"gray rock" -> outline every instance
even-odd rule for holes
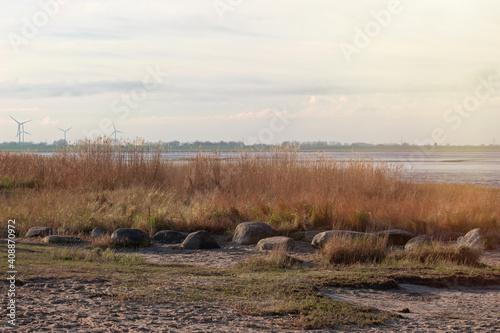
[[[410,239],[415,237],[416,236],[412,233],[404,230],[396,229],[390,229],[392,230],[388,230],[377,232],[376,231],[376,235],[381,236],[389,235],[388,236],[388,245],[404,246]]]
[[[425,235],[420,235],[418,236],[413,238],[408,241],[404,246],[405,250],[409,250],[428,245],[432,244],[431,238],[429,236]]]
[[[454,242],[458,240],[459,237],[464,236],[464,234],[459,232],[453,232],[447,231],[449,232],[440,232],[436,234],[433,238],[439,241],[447,242],[454,241]]]
[[[461,237],[459,237],[456,243],[459,246],[466,246],[472,248],[477,248],[483,250],[485,247],[485,240],[479,228],[475,228],[468,232],[465,236]]]
[[[311,230],[313,231],[308,231],[304,232],[304,235],[302,239],[300,240],[306,242],[311,243],[315,236],[323,231],[319,230]]]
[[[129,228],[120,228],[111,234],[111,239],[115,244],[123,246],[145,246],[149,245],[151,241],[149,236],[143,231],[139,229]]]
[[[237,225],[233,238],[233,242],[242,245],[247,245],[256,244],[260,239],[276,236],[276,235],[272,229],[268,224],[260,222],[244,222]]]
[[[260,240],[256,245],[257,249],[262,250],[269,250],[278,249],[282,248],[286,250],[291,250],[295,248],[295,242],[292,238],[281,236],[277,236],[275,237],[265,238]]]
[[[63,244],[80,243],[83,241],[78,237],[59,235],[51,235],[46,237],[43,240],[44,243],[55,244]]]
[[[53,231],[51,228],[47,227],[40,227],[36,226],[38,227],[33,227],[29,229],[25,236],[26,238],[37,237],[43,237],[54,234],[53,233]]]
[[[100,237],[105,235],[109,235],[111,234],[110,231],[105,228],[99,227],[97,227],[93,229],[91,233],[91,237],[95,238]]]
[[[182,243],[181,247],[185,249],[213,249],[220,248],[220,245],[212,238],[208,232],[203,230],[191,233],[190,233]]]
[[[152,239],[157,242],[164,244],[179,244],[183,242],[186,238],[188,235],[188,233],[181,232],[170,230],[163,230],[158,232],[154,235]]]
[[[373,236],[373,234],[360,232],[340,230],[335,230],[333,231],[326,231],[318,233],[313,239],[311,243],[313,247],[318,249],[326,245],[333,237],[346,236],[353,238],[356,237],[360,237]]]

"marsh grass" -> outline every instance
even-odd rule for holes
[[[476,267],[483,266],[480,262],[481,250],[464,246],[448,245],[442,244],[438,242],[434,242],[429,245],[425,245],[402,251],[397,251],[392,253],[389,260],[392,259],[403,261],[416,261],[421,263],[430,265],[447,264],[463,265]]]
[[[387,244],[388,240],[387,237],[369,236],[355,237],[351,237],[347,235],[343,235],[339,236],[334,236],[320,251],[318,261],[329,264],[340,265],[348,265],[364,263],[381,263],[387,257],[388,251]]]
[[[290,269],[300,267],[303,262],[293,257],[288,254],[285,247],[269,250],[265,253],[249,257],[247,260],[239,262],[236,267],[246,270],[253,271],[265,271],[269,270]]]
[[[223,233],[233,229],[241,221],[263,221],[271,224],[273,228],[284,234],[302,230],[332,229],[364,231],[397,228],[430,235],[440,231],[456,231],[465,232],[477,227],[484,229],[492,245],[498,236],[500,209],[500,190],[461,185],[418,184],[402,178],[402,167],[374,160],[368,161],[354,154],[347,160],[330,159],[320,156],[308,156],[297,153],[295,147],[278,147],[270,152],[251,154],[243,152],[232,158],[224,159],[217,153],[198,152],[182,162],[162,158],[163,149],[141,141],[123,142],[115,146],[108,137],[93,141],[87,141],[57,152],[50,156],[41,156],[27,152],[18,153],[0,152],[0,215],[3,220],[15,218],[20,221],[19,230],[21,235],[32,226],[41,225],[52,227],[55,233],[64,234],[88,233],[97,225],[113,230],[122,227],[139,228],[151,234],[162,229],[192,231],[201,229],[216,233]]]

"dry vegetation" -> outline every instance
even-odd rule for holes
[[[329,264],[344,264],[346,265],[358,263],[381,263],[386,258],[388,253],[387,242],[387,237],[368,236],[358,237],[344,236],[333,237],[320,252],[320,258],[324,260]]]
[[[0,152],[0,213],[3,220],[18,219],[21,234],[36,225],[50,226],[59,234],[75,234],[88,232],[97,225],[111,229],[121,227],[137,227],[151,233],[163,229],[190,230],[203,229],[213,232],[229,232],[241,221],[257,220],[267,222],[284,234],[299,230],[326,229],[336,228],[360,231],[399,228],[415,232],[432,234],[438,231],[467,231],[476,227],[486,229],[490,239],[497,239],[500,221],[500,190],[460,185],[419,184],[402,179],[401,168],[376,161],[365,161],[354,156],[348,161],[330,160],[317,156],[306,160],[291,147],[259,155],[243,153],[232,159],[222,159],[220,155],[200,152],[187,161],[174,161],[161,158],[162,151],[138,142],[117,148],[106,138],[63,150],[48,157],[27,153]]]

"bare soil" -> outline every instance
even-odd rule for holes
[[[275,317],[259,317],[243,315],[235,309],[208,302],[141,303],[117,298],[111,282],[104,280],[78,281],[47,279],[34,279],[26,282],[18,291],[18,331],[29,332],[297,332],[282,329],[280,324],[285,318]],[[401,284],[398,289],[388,290],[321,288],[321,292],[338,300],[376,308],[381,310],[401,313],[401,317],[378,327],[345,327],[339,330],[317,330],[312,332],[499,332],[500,286],[442,289],[410,284]],[[184,250],[172,245],[156,245],[137,250],[121,249],[122,252],[134,252],[144,257],[147,262],[158,264],[179,264],[219,268],[230,267],[259,252],[254,246],[240,246],[227,241],[221,236],[216,240],[223,246],[219,250]],[[307,262],[312,260],[315,251],[307,242],[296,242],[298,247],[290,254]],[[500,250],[485,252],[482,262],[495,266],[500,266]],[[2,285],[2,305],[6,302],[6,290]]]

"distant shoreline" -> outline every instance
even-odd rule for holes
[[[304,146],[295,146],[298,152],[347,152],[351,151],[358,152],[451,152],[500,152],[500,145],[478,146],[396,146],[386,146],[382,145],[366,146],[359,146],[355,145],[349,146]],[[277,147],[268,145],[264,146],[227,146],[223,147],[217,146],[195,145],[185,146],[168,146],[164,145],[162,149],[166,152],[208,152],[212,151],[223,152],[265,152],[274,151]],[[44,153],[54,153],[63,149],[55,146],[31,145],[10,145],[0,144],[0,151],[8,151],[13,152],[18,151]],[[287,146],[277,146],[284,149]]]

